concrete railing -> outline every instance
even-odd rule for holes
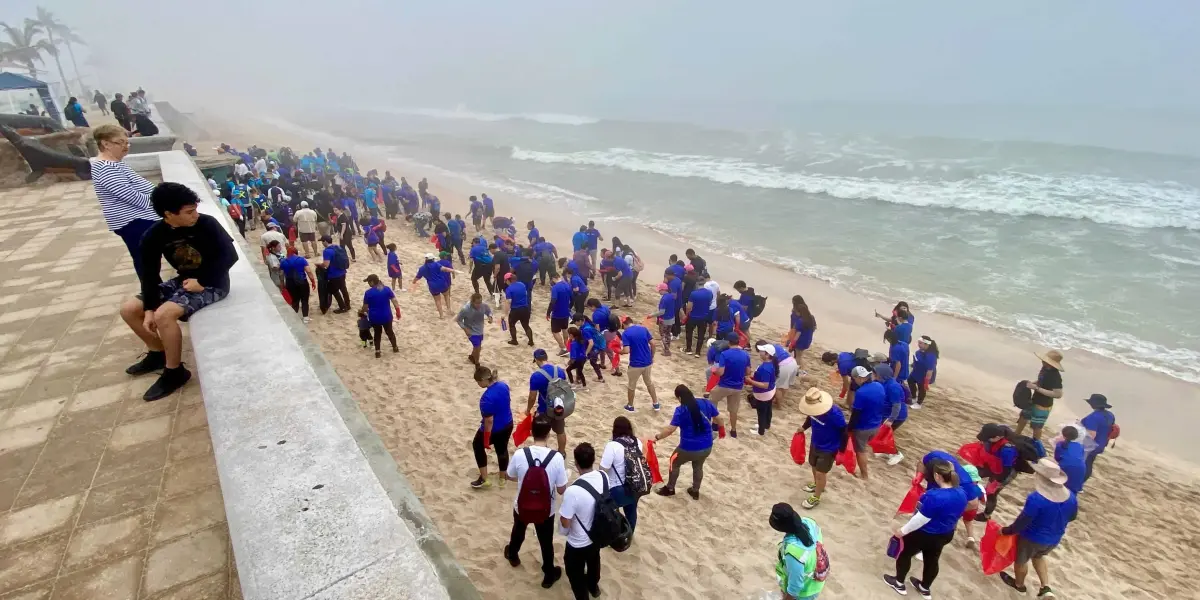
[[[189,329],[209,424],[242,592],[246,600],[355,599],[405,598],[470,600],[480,597],[441,538],[393,460],[301,322],[270,284],[256,248],[248,248],[208,188],[203,177],[183,151],[138,156],[140,162],[156,156],[163,180],[185,184],[204,199],[199,212],[217,217],[238,244],[239,261],[231,271],[231,292],[226,299],[195,314]]]

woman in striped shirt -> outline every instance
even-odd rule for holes
[[[93,135],[99,150],[98,156],[92,160],[92,179],[101,209],[109,229],[122,238],[128,249],[136,270],[139,268],[140,244],[143,235],[159,218],[151,206],[150,195],[154,185],[136,173],[122,160],[129,153],[129,141],[126,131],[117,125],[107,124],[96,128]]]

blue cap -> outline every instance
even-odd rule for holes
[[[538,349],[534,351],[533,356],[534,360],[547,360],[548,356],[547,352],[543,349]]]

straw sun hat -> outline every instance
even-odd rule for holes
[[[828,412],[833,405],[833,400],[830,394],[815,387],[810,387],[799,404],[799,409],[801,413],[809,416],[819,416]]]
[[[1035,353],[1043,362],[1050,365],[1060,371],[1065,371],[1065,369],[1062,365],[1063,355],[1059,350],[1048,350],[1041,353]]]
[[[1065,487],[1068,477],[1055,461],[1048,458],[1042,458],[1031,465],[1034,471],[1034,488],[1042,496],[1053,502],[1065,502],[1070,496],[1070,491]]]

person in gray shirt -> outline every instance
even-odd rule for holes
[[[464,305],[456,317],[455,321],[463,330],[472,344],[472,350],[468,358],[470,362],[478,366],[480,351],[484,334],[484,319],[489,324],[493,322],[491,309],[489,305],[484,303],[481,293],[476,292],[470,297],[470,302]]]

